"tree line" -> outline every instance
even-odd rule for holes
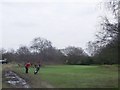
[[[49,40],[39,37],[36,38],[35,37],[31,43],[31,46],[30,47],[24,46],[18,47],[20,48],[15,51],[14,49],[9,50],[11,51],[6,51],[5,49],[1,49],[0,52],[1,54],[2,52],[2,59],[7,58],[9,61],[14,62],[12,61],[22,63],[29,61],[33,63],[36,62],[40,62],[46,64],[89,64],[90,60],[89,62],[89,56],[85,53],[83,49],[78,47],[70,46],[64,49],[58,49],[52,46],[51,40],[50,42]]]

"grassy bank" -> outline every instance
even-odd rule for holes
[[[34,70],[34,68],[30,68],[29,74],[25,74],[25,72],[24,67],[13,66],[11,69],[17,73],[22,77],[25,78],[30,85],[35,88],[38,88],[43,87],[41,88],[47,87],[44,85],[50,85],[59,88],[117,88],[118,86],[118,71],[116,66],[114,65],[110,65],[94,66],[70,65],[49,65],[51,66],[46,66],[41,68],[39,73],[36,75],[33,74]],[[44,84],[41,82],[45,82]]]

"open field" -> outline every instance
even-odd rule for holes
[[[118,86],[118,70],[116,65],[107,65],[99,66],[101,65],[96,66],[78,65],[51,65],[45,66],[41,68],[39,73],[36,75],[33,74],[34,70],[34,68],[30,68],[29,74],[25,74],[25,72],[24,67],[20,67],[16,65],[12,65],[8,68],[11,70],[15,72],[20,76],[26,80],[29,84],[31,87],[36,88],[117,88]],[[5,86],[6,88],[6,85]]]

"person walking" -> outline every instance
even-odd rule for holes
[[[25,65],[25,69],[26,69],[25,73],[28,73],[29,67],[31,66],[30,62],[27,62]]]

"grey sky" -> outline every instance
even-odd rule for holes
[[[91,0],[60,0],[44,0],[46,1],[40,0],[22,0],[18,1],[12,0],[2,0],[5,2],[0,3],[1,10],[0,14],[2,21],[1,23],[0,21],[0,26],[2,34],[2,42],[0,42],[0,45],[2,45],[2,47],[7,49],[12,48],[16,49],[21,45],[30,45],[30,41],[31,41],[36,37],[42,37],[47,39],[51,41],[55,47],[60,48],[64,48],[68,46],[75,46],[85,48],[87,42],[94,39],[94,35],[96,31],[96,30],[99,14],[98,8],[97,5],[99,3],[94,0],[90,1]]]

